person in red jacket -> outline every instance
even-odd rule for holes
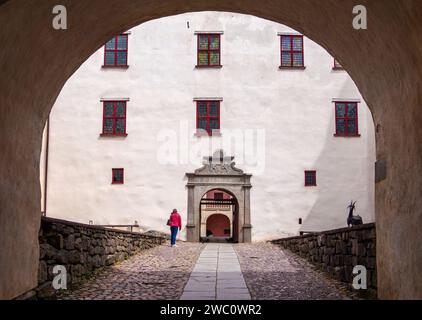
[[[182,226],[182,222],[180,214],[177,211],[177,209],[173,209],[172,213],[170,214],[169,223],[170,228],[171,232],[171,246],[174,247],[176,246],[176,239],[178,231],[181,230]]]

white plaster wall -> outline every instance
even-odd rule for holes
[[[235,130],[244,134],[254,133],[256,140],[246,137],[244,141],[253,142],[254,148],[243,148],[239,140],[228,153],[236,157],[237,166],[252,174],[251,206],[253,241],[297,234],[300,230],[309,231],[324,230],[345,226],[347,205],[352,199],[357,201],[357,211],[367,223],[374,221],[374,182],[375,140],[371,114],[347,72],[332,71],[333,58],[319,45],[305,38],[305,70],[280,70],[280,42],[277,32],[295,32],[288,27],[252,16],[228,13],[202,12],[179,15],[151,21],[129,30],[129,69],[103,69],[103,48],[93,54],[66,83],[51,112],[47,215],[85,223],[92,219],[97,224],[129,224],[137,220],[140,224],[156,230],[167,231],[166,221],[171,210],[176,207],[182,214],[183,223],[186,224],[187,195],[185,174],[201,166],[201,157],[210,155]],[[196,113],[195,97],[222,97],[221,110],[222,137],[218,138],[195,137]],[[105,138],[99,136],[102,129],[102,104],[99,98],[130,98],[127,109],[127,138]],[[359,116],[360,138],[340,138],[332,136],[335,131],[333,98],[360,99]],[[196,31],[222,31],[222,69],[196,69]],[[307,168],[317,170],[317,188],[304,188],[304,172]],[[111,171],[113,167],[125,168],[125,185],[111,185]],[[299,216],[305,221],[302,226],[298,225]]]

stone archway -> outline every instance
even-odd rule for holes
[[[237,228],[232,232],[237,238],[237,242],[251,242],[251,229],[250,190],[252,186],[250,181],[251,175],[245,173],[241,170],[235,167],[234,156],[226,157],[221,149],[209,157],[204,157],[203,166],[192,173],[187,173],[188,204],[187,231],[187,240],[191,242],[198,242],[201,238],[201,201],[205,193],[213,189],[223,190],[231,194],[236,200],[236,211],[235,215],[236,223],[232,224]]]
[[[216,213],[211,215],[207,218],[206,224],[206,228],[207,232],[211,232],[212,236],[217,237],[225,237],[229,239],[230,235],[231,224],[229,218],[225,215]]]
[[[0,298],[13,298],[36,286],[39,253],[37,240],[40,218],[39,158],[41,147],[42,131],[50,110],[62,87],[73,72],[96,50],[115,34],[146,21],[179,13],[210,10],[235,12],[254,15],[290,26],[324,47],[342,64],[352,77],[372,112],[376,128],[378,168],[376,191],[377,254],[379,298],[422,298],[422,275],[419,271],[422,261],[422,254],[419,249],[422,238],[419,225],[422,220],[422,198],[419,193],[422,188],[422,114],[419,109],[422,104],[422,43],[419,38],[422,33],[422,4],[420,0],[362,0],[358,3],[367,7],[368,15],[368,30],[355,30],[352,26],[354,0],[295,0],[249,0],[237,1],[215,0],[165,0],[161,1],[133,0],[109,0],[105,6],[102,0],[80,1],[62,1],[68,10],[68,30],[56,30],[52,28],[52,9],[57,3],[52,0],[27,1],[8,0],[0,2],[0,40],[2,44],[0,63],[2,74],[0,81],[0,144],[2,148],[0,155],[0,247]]]

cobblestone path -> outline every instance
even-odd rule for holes
[[[184,243],[180,242],[177,247],[173,248],[166,245],[159,246],[145,251],[131,257],[127,260],[113,266],[108,267],[92,279],[88,280],[74,290],[67,292],[58,299],[68,299],[77,300],[81,299],[94,300],[174,300],[179,299],[188,280],[197,259],[204,246],[197,243]]]
[[[269,243],[254,243],[252,244],[235,244],[234,248],[238,255],[243,275],[250,292],[253,299],[276,300],[327,300],[350,299],[346,290],[337,283],[327,278],[319,272],[314,270],[310,264],[303,259],[289,252]]]
[[[57,299],[118,300],[176,300],[181,298],[188,300],[197,298],[210,300],[215,299],[236,299],[236,295],[241,299],[256,299],[280,300],[293,299],[349,299],[349,293],[338,284],[313,269],[311,265],[301,258],[277,246],[267,243],[263,243],[223,245],[213,244],[185,243],[179,242],[178,247],[172,248],[167,245],[162,245],[140,253],[123,262],[106,268],[88,280],[71,290],[65,292]],[[211,279],[207,272],[214,273]],[[211,282],[213,289],[207,290]]]

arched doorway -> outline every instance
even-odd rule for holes
[[[187,240],[191,242],[197,242],[206,239],[206,221],[209,215],[226,212],[226,216],[232,221],[232,229],[230,240],[234,242],[251,242],[251,229],[250,190],[252,187],[250,180],[252,176],[235,167],[234,157],[224,156],[223,150],[219,150],[209,157],[204,157],[204,166],[193,173],[187,173],[188,181],[187,185],[188,191],[188,212],[187,233]]]
[[[205,193],[200,202],[200,220],[201,224],[200,229],[200,240],[207,242],[238,242],[239,240],[238,202],[235,196],[229,192],[223,189],[214,189]]]
[[[36,286],[39,250],[37,241],[40,218],[39,158],[43,128],[55,99],[68,78],[92,53],[115,34],[147,20],[189,11],[222,10],[251,14],[288,25],[313,39],[327,49],[349,72],[371,109],[377,129],[377,156],[379,160],[376,191],[377,246],[379,292],[380,298],[416,298],[422,296],[420,266],[422,258],[419,248],[422,238],[417,222],[421,219],[422,200],[420,193],[422,182],[422,142],[422,115],[419,111],[421,103],[422,44],[419,36],[422,31],[420,16],[422,9],[420,0],[373,1],[362,0],[370,14],[368,30],[355,30],[352,26],[354,0],[322,2],[281,0],[276,2],[270,0],[237,2],[194,0],[150,1],[110,0],[107,7],[98,1],[66,3],[70,19],[79,16],[78,23],[71,23],[68,30],[56,30],[51,27],[53,4],[49,1],[26,2],[14,1],[2,1],[0,5],[0,21],[5,22],[0,35],[3,45],[0,63],[4,72],[1,95],[0,140],[3,152],[0,157],[2,173],[0,200],[2,206],[0,230],[0,261],[7,261],[0,269],[0,298],[15,297]],[[391,85],[392,80],[400,79],[400,86]],[[20,35],[25,28],[26,36]],[[34,27],[24,28],[29,23]]]
[[[206,221],[206,235],[209,240],[210,238],[211,237],[216,238],[220,238],[226,240],[230,239],[231,232],[232,230],[231,226],[231,222],[227,216],[223,214],[217,214],[211,214]]]

